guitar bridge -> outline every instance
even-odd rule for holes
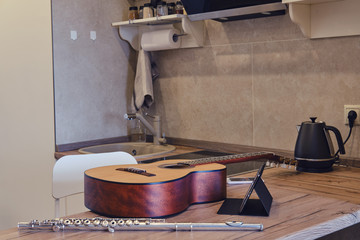
[[[149,174],[146,170],[138,168],[130,167],[128,168],[117,168],[116,170],[120,171],[124,171],[133,173],[146,176],[150,177],[153,176],[157,176],[154,174],[150,173]]]

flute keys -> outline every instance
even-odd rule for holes
[[[74,224],[77,226],[81,225],[82,223],[83,222],[79,219],[75,220]]]
[[[60,230],[60,226],[58,225],[54,225],[53,227],[52,225],[52,230],[55,232],[59,232]]]
[[[117,226],[117,222],[114,220],[112,220],[109,225],[111,227],[116,227]]]
[[[108,227],[109,226],[109,222],[106,220],[105,220],[101,222],[101,226],[104,227]]]
[[[29,223],[32,225],[38,225],[39,223],[39,221],[37,220],[33,220]]]
[[[33,228],[37,226],[45,227],[45,225],[53,229],[51,230],[56,231],[74,228],[75,229],[86,229],[86,227],[97,229],[101,229],[106,228],[112,233],[117,227],[129,226],[127,227],[135,227],[143,225],[141,224],[147,225],[151,225],[152,222],[165,222],[165,219],[149,219],[139,218],[141,219],[133,218],[132,219],[126,218],[125,219],[117,218],[107,219],[103,218],[98,217],[94,218],[70,218],[62,219],[62,218],[50,220],[44,220],[42,223],[37,220],[33,220],[27,223],[26,224]]]
[[[68,219],[67,219],[65,220],[64,221],[64,225],[67,226],[72,224],[72,221]]]

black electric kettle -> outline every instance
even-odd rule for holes
[[[297,170],[304,172],[327,172],[332,171],[332,165],[338,158],[337,151],[335,154],[331,139],[329,133],[331,130],[335,135],[339,149],[338,153],[345,154],[344,144],[342,138],[341,134],[337,128],[330,126],[326,126],[325,122],[316,122],[316,117],[310,117],[311,121],[307,121],[302,123],[299,130],[295,148],[294,156],[297,161]]]

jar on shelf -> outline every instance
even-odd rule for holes
[[[175,2],[172,2],[167,4],[168,9],[168,13],[169,15],[174,14],[175,14],[175,5],[176,7]]]
[[[128,16],[129,20],[134,20],[139,18],[138,12],[138,8],[135,6],[133,6],[129,8],[129,11]]]
[[[144,4],[143,12],[143,16],[144,20],[145,18],[149,18],[154,17],[154,13],[153,8],[150,3],[146,3],[147,4]]]
[[[167,3],[164,1],[160,1],[157,5],[157,16],[163,16],[168,15],[168,10]]]
[[[143,19],[143,10],[144,6],[140,6],[139,11],[139,19]]]
[[[184,9],[183,5],[181,1],[177,1],[176,4],[175,9],[175,13],[178,14],[184,14]]]

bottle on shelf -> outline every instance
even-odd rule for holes
[[[143,19],[143,10],[144,6],[140,6],[139,11],[139,19]]]
[[[145,3],[144,5],[143,12],[143,16],[144,20],[145,18],[149,18],[154,17],[154,12],[153,8],[150,3]]]
[[[183,5],[181,1],[177,1],[176,4],[175,9],[175,13],[178,14],[184,14],[184,9]]]
[[[168,8],[168,13],[169,15],[174,14],[175,14],[175,5],[176,7],[175,2],[172,2],[167,4]]]
[[[134,20],[139,18],[138,12],[138,8],[136,6],[132,6],[130,7],[129,8],[128,19],[130,20]]]
[[[159,3],[158,1],[157,8],[157,16],[163,16],[168,15],[168,10],[167,3],[164,1],[160,1]]]

